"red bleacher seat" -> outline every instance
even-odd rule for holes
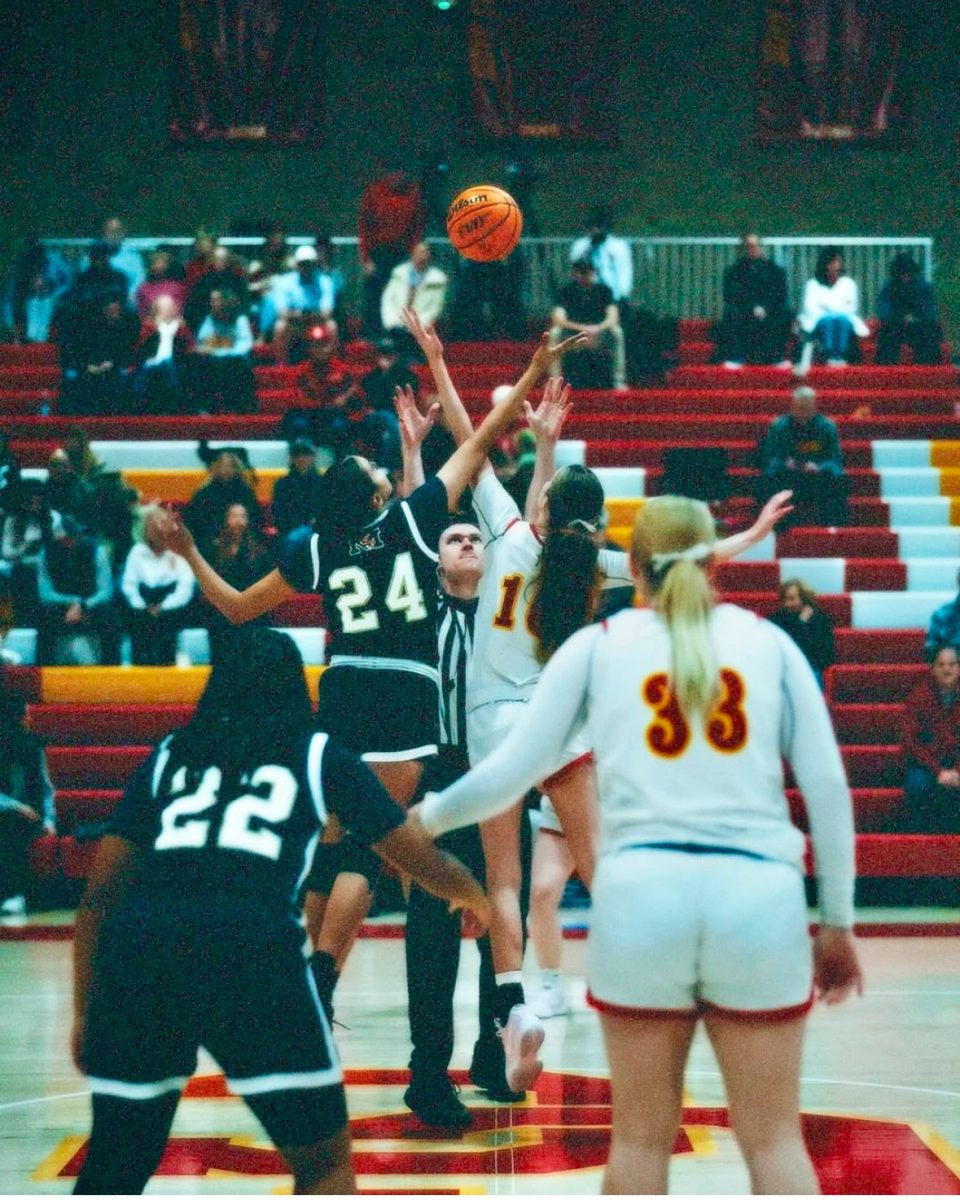
[[[761,616],[767,617],[779,607],[779,600],[776,592],[726,592],[721,594],[721,599],[741,606],[757,613]],[[817,599],[818,605],[828,614],[835,625],[849,625],[851,617],[851,600],[848,595],[820,595]]]
[[[825,693],[829,704],[843,704],[902,703],[912,689],[929,674],[929,668],[922,663],[910,664],[833,665],[825,673]]]
[[[861,788],[851,788],[856,830],[860,832],[890,831],[903,804],[903,791],[899,788]],[[787,793],[792,820],[805,832],[810,829],[805,806],[800,793],[791,787]]]
[[[822,558],[831,557],[873,559],[897,559],[899,550],[897,535],[888,529],[874,528],[840,528],[830,531],[825,529],[797,527],[787,533],[777,536],[777,557],[807,557]]]
[[[862,664],[899,663],[913,665],[921,663],[924,658],[925,632],[917,629],[875,629],[863,630],[847,628],[840,628],[835,631],[837,662],[848,664]]]
[[[69,835],[75,832],[78,825],[89,822],[102,822],[108,818],[122,795],[122,791],[118,789],[62,789],[57,791],[56,798],[57,827],[60,834]]]
[[[158,741],[173,729],[187,723],[194,709],[188,705],[91,705],[47,704],[34,706],[31,710],[31,728],[38,735],[57,745],[122,745],[152,743]]]
[[[52,782],[56,788],[98,788],[124,785],[138,765],[151,753],[152,747],[141,745],[117,746],[49,746],[46,753]]]
[[[894,703],[886,704],[882,703],[866,704],[835,704],[831,706],[831,717],[840,743],[848,745],[867,744],[895,744],[900,742],[903,715],[903,705]]]

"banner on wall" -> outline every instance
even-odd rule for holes
[[[172,99],[170,137],[179,144],[298,144],[317,140],[322,130],[325,75],[326,0],[174,0],[169,6],[170,18],[169,39]]]
[[[757,134],[761,142],[804,141],[843,142],[902,142],[912,137],[913,109],[909,58],[905,50],[906,25],[911,7],[895,0],[763,0],[757,95]]]
[[[617,139],[616,99],[617,65],[623,53],[615,32],[620,0],[569,0],[561,7],[552,0],[470,0],[467,35],[470,88],[470,124],[473,135],[485,139],[523,139],[531,141],[580,141],[610,144]]]

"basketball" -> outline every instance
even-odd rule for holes
[[[522,233],[523,221],[521,212],[515,200],[503,189],[490,185],[479,185],[467,188],[459,193],[448,208],[446,220],[447,233],[455,249],[467,259],[480,262],[489,262],[506,257],[515,247]]]

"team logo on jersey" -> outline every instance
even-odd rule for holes
[[[379,528],[365,534],[359,539],[350,544],[349,553],[352,557],[386,547],[385,546],[381,530]]]

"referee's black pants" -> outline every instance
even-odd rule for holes
[[[460,914],[448,912],[448,902],[433,896],[413,883],[408,900],[405,944],[410,1031],[413,1048],[410,1063],[411,1073],[426,1078],[447,1073],[454,1049],[454,1015],[453,1000],[460,958],[461,932]],[[489,936],[485,936],[477,941],[481,960],[479,982],[479,1034],[475,1054],[483,1052],[483,1044],[496,1040],[495,1009],[496,987]],[[437,846],[459,858],[481,881],[485,881],[485,865],[478,825],[470,826],[440,836]],[[462,776],[469,768],[465,748],[443,746],[437,757],[428,761],[421,790],[440,790]],[[521,822],[521,854],[523,885],[521,895],[521,914],[525,932],[528,907],[531,842],[530,823],[525,813]]]

